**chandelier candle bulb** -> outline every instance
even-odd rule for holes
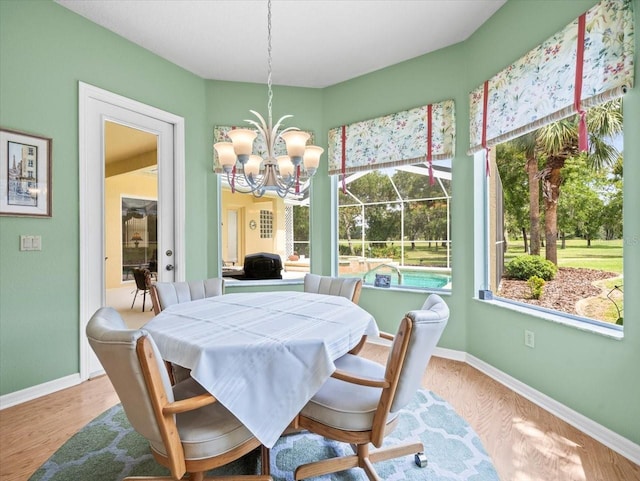
[[[245,165],[244,168],[245,175],[250,176],[255,179],[259,173],[261,164],[262,164],[263,160],[260,156],[256,155],[250,155],[248,160]]]
[[[317,146],[307,146],[304,153],[304,167],[308,174],[312,176],[316,171],[319,164],[320,158],[325,149]]]
[[[292,176],[294,170],[294,166],[289,156],[277,156],[278,169],[280,174],[283,178],[288,178]]]
[[[253,149],[253,143],[258,134],[254,131],[249,129],[234,129],[227,133],[228,137],[231,139],[234,149],[239,161],[243,164],[249,159]]]
[[[294,165],[298,165],[302,160],[305,150],[307,140],[310,138],[310,134],[299,130],[289,130],[281,134],[282,139],[285,141],[288,155]]]
[[[233,146],[233,144],[229,142],[219,142],[213,145],[218,155],[219,161],[223,169],[226,173],[230,173],[237,160]]]

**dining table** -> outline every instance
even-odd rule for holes
[[[166,308],[142,327],[151,335],[164,360],[190,369],[192,377],[243,423],[265,446],[272,447],[304,406],[336,369],[334,361],[356,346],[363,336],[378,336],[379,332],[374,316],[345,297],[293,291],[234,293],[176,304]]]

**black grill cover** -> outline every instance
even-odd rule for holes
[[[244,279],[282,279],[281,270],[282,272],[282,263],[279,255],[270,253],[257,253],[253,254],[245,255],[243,268],[244,272]]]

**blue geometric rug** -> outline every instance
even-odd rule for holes
[[[416,466],[412,455],[374,464],[381,478],[387,481],[414,480],[439,481],[500,481],[497,474],[477,435],[449,404],[430,391],[421,390],[401,413],[398,425],[394,432],[385,438],[384,446],[419,439],[423,442],[428,463],[423,469]],[[132,429],[119,404],[100,415],[72,437],[46,462],[32,476],[28,481],[121,481],[125,476],[142,475],[169,475],[168,471],[157,464],[150,453],[146,440]],[[298,465],[325,458],[353,453],[349,445],[333,442],[309,432],[282,437],[271,450],[271,474],[275,481],[293,481],[293,472]],[[211,474],[250,474],[259,472],[259,449],[235,462],[211,472]],[[367,481],[364,471],[357,468],[312,479],[327,481]]]

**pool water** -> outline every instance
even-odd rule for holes
[[[398,273],[385,271],[371,272],[365,275],[364,281],[365,285],[374,285],[376,273],[390,274],[391,278],[391,286],[396,287],[410,287],[427,289],[432,288],[437,288],[441,289],[451,283],[451,276],[447,274],[411,269],[400,269],[401,279],[399,279]]]

